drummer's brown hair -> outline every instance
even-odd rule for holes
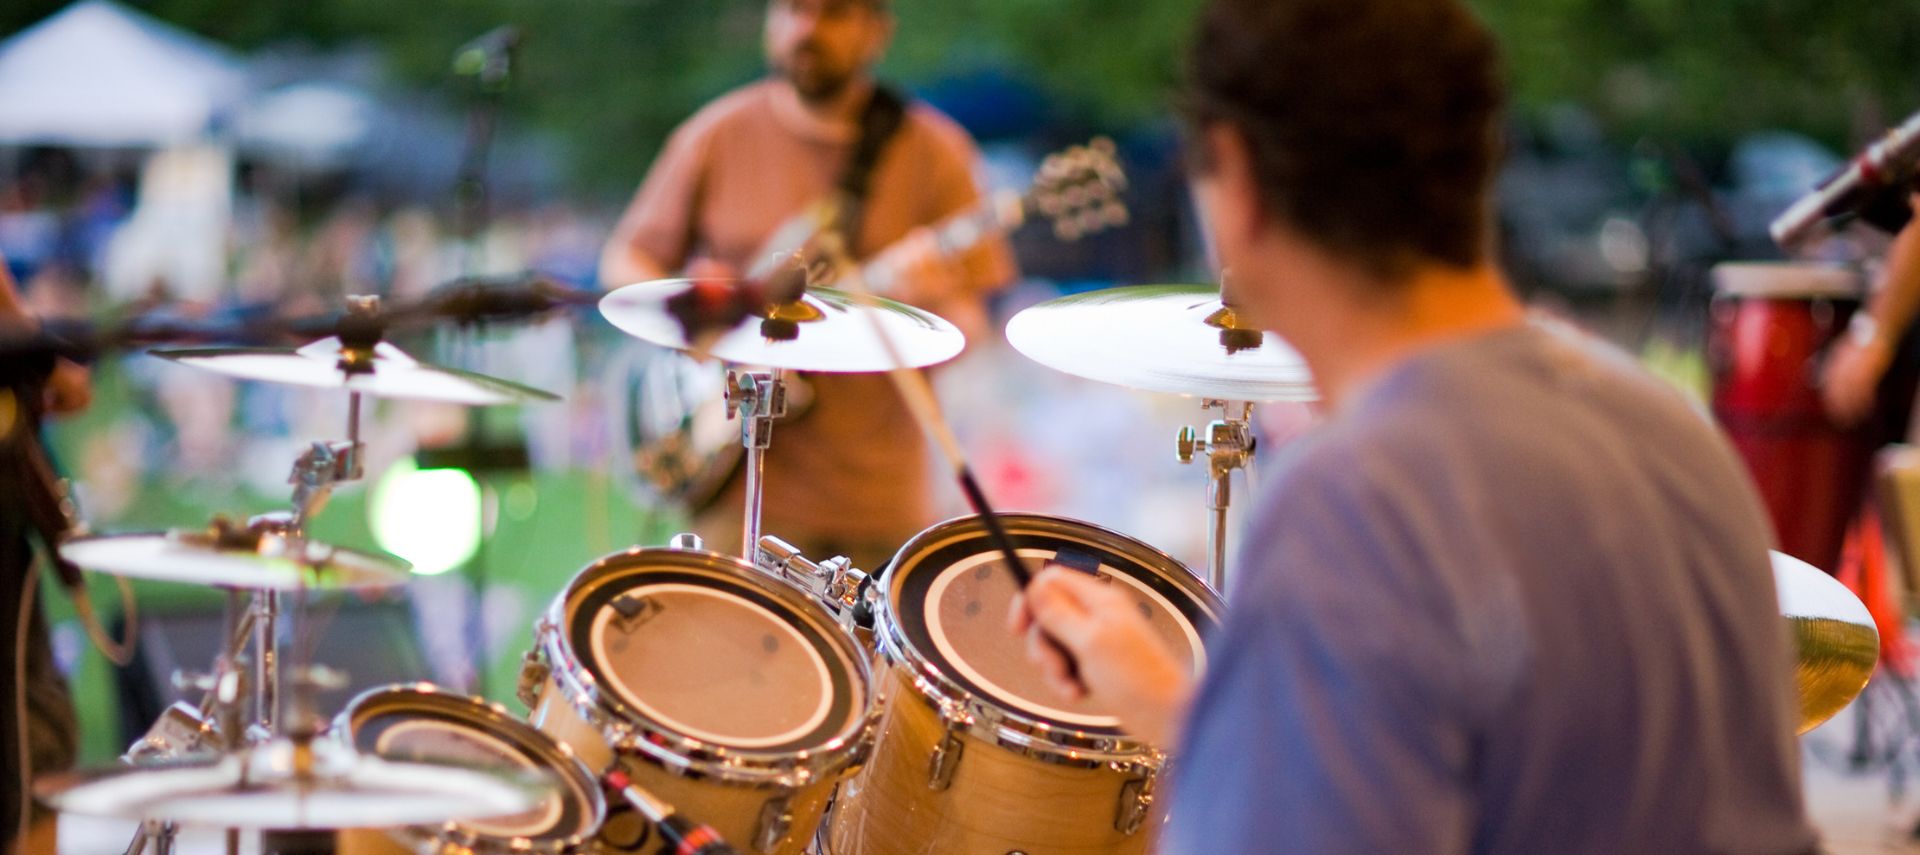
[[[1190,52],[1184,104],[1195,171],[1209,170],[1199,131],[1223,123],[1243,133],[1268,212],[1325,250],[1387,279],[1399,278],[1420,261],[1462,268],[1476,265],[1492,252],[1491,182],[1502,146],[1501,124],[1505,98],[1504,74],[1494,40],[1480,20],[1458,0],[1211,0],[1204,11]]]

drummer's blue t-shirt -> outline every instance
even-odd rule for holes
[[[1391,369],[1276,465],[1242,541],[1228,608],[1176,762],[1167,853],[1512,853],[1516,855],[1653,855],[1657,853],[1806,853],[1814,846],[1799,790],[1789,648],[1772,585],[1766,516],[1733,452],[1692,406],[1618,354],[1568,332],[1530,325],[1439,346]]]

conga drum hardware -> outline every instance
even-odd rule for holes
[[[873,585],[873,632],[880,669],[881,719],[871,757],[862,771],[841,786],[824,848],[833,855],[976,855],[985,851],[1143,853],[1151,848],[1157,780],[1169,761],[1157,748],[1125,732],[1117,713],[1088,700],[1065,701],[1048,688],[1025,658],[1023,639],[1006,633],[1003,621],[1018,590],[978,516],[938,524],[908,541]],[[1155,630],[1198,673],[1206,666],[1203,639],[1217,624],[1222,603],[1206,584],[1172,557],[1132,538],[1082,522],[1033,514],[1001,515],[1021,560],[1032,566],[1054,564],[1089,573],[1128,593]]]
[[[656,548],[629,550],[603,558],[580,572],[537,624],[534,649],[526,658],[520,682],[533,725],[574,749],[596,773],[620,772],[650,793],[716,829],[725,839],[768,855],[801,855],[814,835],[838,781],[865,761],[876,719],[867,655],[832,612],[803,587],[734,558],[710,552]]]

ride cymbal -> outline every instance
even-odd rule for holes
[[[1066,296],[1035,305],[1013,316],[1005,332],[1014,347],[1034,361],[1069,374],[1141,390],[1233,401],[1312,401],[1318,396],[1302,357],[1275,335],[1240,326],[1233,310],[1222,305],[1217,287],[1201,285],[1151,285],[1116,288]]]
[[[926,367],[957,357],[965,345],[965,335],[943,318],[900,302],[877,297],[872,307],[844,292],[827,288],[808,288],[799,300],[775,305],[719,334],[705,352],[729,363],[831,373],[880,373],[897,367],[873,329],[875,319],[886,329],[906,367]],[[611,292],[599,303],[602,314],[621,331],[650,343],[683,351],[693,350],[679,320],[668,310],[667,301],[691,288],[695,279],[661,279],[627,285]]]
[[[296,349],[284,348],[239,347],[157,349],[149,352],[158,357],[237,378],[319,388],[339,389],[378,397],[484,406],[560,400],[558,395],[486,375],[420,362],[388,342],[377,343],[358,369],[350,370],[339,338],[325,338]]]
[[[1805,733],[1820,725],[1844,708],[1864,689],[1878,662],[1879,636],[1869,610],[1845,585],[1810,564],[1774,550],[1771,555],[1780,609],[1789,624],[1796,651],[1795,681],[1800,707],[1796,733]]]

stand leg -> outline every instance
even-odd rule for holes
[[[741,441],[746,453],[745,468],[745,505],[742,517],[742,539],[740,554],[750,563],[754,562],[762,521],[765,451],[769,448],[774,420],[786,413],[785,389],[778,368],[765,372],[730,374],[728,392],[730,413],[741,418]]]
[[[254,606],[256,615],[255,632],[255,722],[269,736],[277,732],[278,721],[279,681],[278,620],[280,603],[278,593],[273,591],[256,592]]]
[[[754,560],[755,548],[760,536],[764,485],[764,449],[750,445],[746,448],[745,475],[745,488],[746,502],[743,515],[742,537],[740,555],[750,561]]]
[[[1230,501],[1230,481],[1231,471],[1223,469],[1215,472],[1208,490],[1208,502],[1211,524],[1209,529],[1208,548],[1209,561],[1208,572],[1208,582],[1216,592],[1225,593],[1226,587],[1228,509]]]

